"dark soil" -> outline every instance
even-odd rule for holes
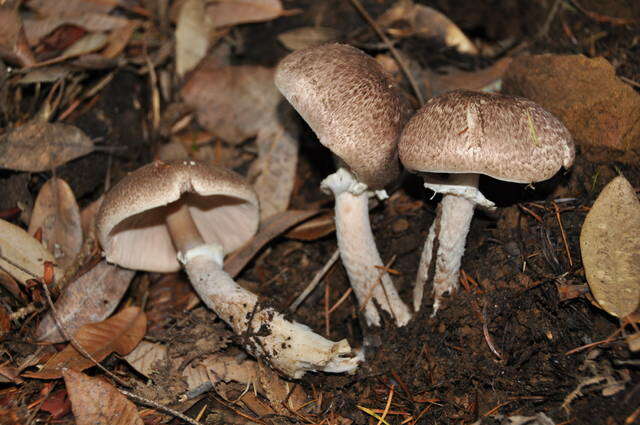
[[[572,352],[576,348],[605,340],[619,328],[618,322],[591,303],[588,296],[567,297],[566,293],[584,288],[586,281],[580,258],[579,237],[583,220],[599,191],[616,175],[622,172],[635,188],[640,188],[640,164],[614,163],[601,154],[602,162],[587,162],[579,148],[574,168],[532,188],[482,179],[480,189],[500,207],[495,213],[476,212],[462,265],[466,283],[435,317],[431,317],[431,298],[424,301],[425,308],[404,328],[396,329],[388,317],[383,330],[363,330],[355,298],[347,299],[325,322],[325,302],[333,306],[349,287],[347,276],[339,261],[293,316],[333,340],[347,337],[354,346],[368,340],[367,361],[355,376],[309,374],[300,382],[309,392],[324,391],[323,415],[334,412],[359,424],[377,423],[358,406],[383,409],[393,388],[392,410],[420,416],[419,424],[469,424],[493,414],[530,416],[542,411],[560,424],[623,424],[640,405],[640,372],[636,366],[620,365],[620,360],[639,360],[622,339]],[[599,20],[586,15],[568,1],[562,1],[545,34],[539,34],[554,1],[509,0],[491,1],[436,0],[419,2],[438,8],[458,24],[471,38],[481,38],[488,44],[510,38],[512,46],[504,51],[567,53],[604,56],[616,66],[618,75],[640,82],[640,25],[612,25],[604,16],[640,19],[640,6],[631,0],[579,2],[584,10],[598,11]],[[160,139],[148,131],[147,81],[141,77],[122,69],[98,102],[70,119],[92,137],[104,139],[106,146],[124,147],[113,155],[112,181],[150,160]],[[371,220],[383,261],[395,259],[391,267],[399,273],[392,278],[406,301],[410,300],[420,253],[439,198],[429,199],[416,176],[407,175],[388,201],[372,209]],[[317,23],[337,29],[363,47],[377,45],[377,38],[347,0],[293,0],[284,2],[287,9],[301,9],[303,13],[262,24],[240,26],[237,31],[243,47],[234,53],[234,62],[272,66],[288,52],[274,38],[285,30]],[[314,242],[302,242],[281,237],[273,242],[243,271],[239,279],[284,311],[336,249],[334,233]],[[306,126],[301,137],[301,157],[292,208],[332,204],[330,198],[318,191],[320,181],[332,167],[331,157]],[[104,192],[107,154],[98,152],[73,162],[57,171],[70,183],[82,206]],[[423,67],[455,66],[469,71],[492,64],[490,60],[465,57],[442,47],[408,39],[396,46]],[[48,174],[30,175],[3,171],[0,175],[0,209],[14,208],[20,202],[30,203]],[[598,376],[621,380],[626,368],[631,380],[616,394],[603,396],[602,383],[584,387],[582,395],[570,401],[566,398],[582,382]],[[393,1],[371,0],[362,2],[374,17],[387,10]],[[402,416],[390,416],[389,423],[400,424]]]

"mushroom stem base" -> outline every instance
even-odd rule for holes
[[[368,192],[362,189],[362,183],[358,182],[352,174],[341,167],[337,172],[327,177],[322,183],[321,187],[334,193],[335,201],[335,213],[337,240],[342,261],[348,274],[351,285],[360,305],[364,310],[364,315],[368,326],[380,326],[380,316],[375,303],[392,316],[398,326],[404,326],[411,319],[411,313],[400,297],[388,273],[384,271],[384,266],[377,249],[370,225],[368,205]]]
[[[490,208],[493,204],[484,197],[477,189],[478,181],[478,175],[470,174],[455,175],[445,184],[426,182],[424,186],[433,190],[437,190],[444,195],[438,209],[438,214],[430,228],[421,257],[418,273],[414,290],[414,311],[419,311],[422,302],[425,285],[433,272],[434,316],[438,310],[445,294],[453,294],[459,287],[459,271],[468,233],[475,208],[478,204]],[[435,265],[433,264],[434,250],[437,250],[435,257]]]
[[[346,340],[333,342],[317,334],[305,325],[287,320],[283,315],[271,307],[262,305],[256,295],[239,286],[222,268],[218,253],[219,247],[215,245],[197,247],[181,255],[188,275],[194,287],[205,304],[210,308],[242,338],[241,342],[250,353],[286,375],[296,379],[301,377],[308,371],[321,371],[335,373],[354,371],[362,359],[362,352],[354,352]]]

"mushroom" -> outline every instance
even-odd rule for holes
[[[422,302],[424,287],[432,267],[433,251],[437,247],[433,280],[433,290],[435,294],[434,313],[438,310],[443,295],[457,290],[460,265],[475,205],[494,210],[495,205],[484,197],[478,189],[479,173],[504,181],[529,184],[551,178],[562,167],[569,168],[574,160],[574,145],[569,131],[557,118],[537,104],[527,99],[504,95],[457,90],[432,98],[409,121],[403,131],[399,145],[400,160],[410,172],[424,173],[425,187],[443,195],[436,219],[430,228],[421,258],[414,293],[414,310],[419,311]],[[433,173],[450,173],[448,180],[438,179]]]
[[[322,181],[320,189],[335,196],[335,216],[337,237],[340,254],[354,292],[361,306],[368,326],[380,326],[380,314],[372,300],[393,317],[398,326],[406,325],[411,316],[409,308],[403,303],[381,261],[370,226],[368,207],[369,188],[381,197],[385,197],[384,187],[399,177],[400,169],[397,152],[397,144],[402,127],[410,115],[410,107],[400,91],[376,61],[356,48],[341,44],[328,44],[293,52],[281,61],[276,70],[275,81],[277,87],[313,130],[321,143],[333,152],[339,164],[338,170]]]
[[[347,341],[332,342],[315,333],[307,326],[288,320],[273,308],[261,303],[256,295],[239,286],[222,268],[224,255],[241,246],[255,234],[259,223],[259,210],[256,194],[242,177],[226,169],[193,161],[180,161],[166,162],[156,161],[126,176],[106,194],[97,218],[96,225],[98,236],[108,261],[128,268],[158,272],[178,271],[182,262],[195,289],[205,304],[242,336],[241,342],[251,354],[269,363],[276,369],[293,378],[300,378],[308,369],[336,373],[354,370],[361,358],[353,353]]]

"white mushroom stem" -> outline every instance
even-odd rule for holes
[[[409,309],[400,298],[388,273],[384,271],[384,266],[377,249],[370,225],[368,205],[368,194],[366,185],[357,181],[351,173],[342,167],[322,181],[321,188],[325,191],[331,191],[335,198],[335,217],[338,246],[343,264],[348,274],[351,285],[360,305],[364,307],[364,315],[368,326],[380,326],[380,316],[376,307],[376,303],[393,317],[398,326],[403,326],[410,320],[411,314]]]
[[[166,219],[167,224],[179,252],[178,258],[184,266],[192,284],[204,303],[232,328],[242,338],[241,342],[252,355],[268,363],[274,368],[293,378],[300,378],[308,371],[321,371],[333,373],[349,372],[356,369],[363,356],[361,352],[354,353],[346,340],[333,342],[317,334],[305,325],[288,320],[280,313],[273,308],[262,304],[256,295],[238,285],[223,269],[223,250],[221,245],[204,243],[185,205],[183,205],[173,209]]]
[[[443,297],[445,293],[453,294],[459,287],[459,271],[471,222],[476,205],[489,209],[495,208],[493,203],[485,198],[478,189],[478,174],[452,174],[446,182],[437,181],[430,176],[425,178],[425,187],[444,195],[438,209],[438,213],[429,231],[421,257],[418,273],[414,290],[414,311],[420,311],[425,285],[433,271],[434,315],[439,308]],[[435,268],[433,263],[434,246],[437,239],[437,252],[435,258]]]

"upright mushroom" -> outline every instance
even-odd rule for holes
[[[443,294],[454,292],[458,286],[459,269],[475,205],[491,209],[496,207],[478,191],[478,178],[480,173],[507,182],[531,183],[549,179],[562,167],[570,167],[574,158],[574,146],[570,133],[557,118],[537,104],[527,99],[504,95],[458,90],[431,99],[409,121],[403,131],[399,146],[400,160],[412,172],[424,173],[425,187],[444,195],[436,219],[430,229],[421,258],[414,294],[414,309],[418,311],[422,301],[424,286],[429,277],[436,239],[437,243],[433,289],[435,294],[434,313],[440,305]],[[437,179],[433,173],[450,173],[448,180]]]
[[[108,261],[128,268],[159,272],[177,271],[183,263],[193,285],[205,304],[213,310],[242,337],[242,343],[251,354],[264,360],[288,376],[299,378],[308,370],[335,372],[351,371],[357,367],[359,356],[354,354],[346,340],[334,343],[315,333],[305,325],[290,321],[274,309],[259,302],[257,296],[238,285],[222,268],[224,255],[240,246],[253,236],[258,227],[259,217],[258,201],[254,191],[242,177],[226,169],[191,161],[162,162],[158,161],[141,168],[125,177],[106,194],[96,221],[98,235]]]
[[[359,303],[364,306],[364,313],[368,326],[380,326],[380,315],[373,301],[392,316],[398,326],[406,325],[412,315],[400,298],[388,274],[382,270],[383,265],[371,230],[368,209],[369,190],[377,191],[382,196],[384,187],[399,176],[400,168],[397,153],[397,144],[402,127],[410,115],[410,108],[399,90],[375,60],[354,47],[340,44],[330,44],[296,51],[288,56],[278,64],[275,78],[276,86],[315,132],[320,142],[338,157],[339,169],[321,182],[321,189],[335,196],[335,218],[338,244],[342,260]]]

